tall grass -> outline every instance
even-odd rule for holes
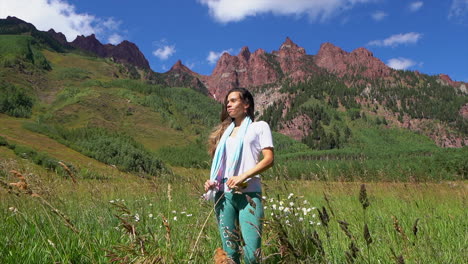
[[[28,162],[20,162],[0,160],[0,198],[2,206],[0,210],[0,232],[7,235],[0,237],[0,263],[39,263],[62,262],[97,263],[197,263],[212,263],[215,249],[221,245],[214,215],[209,218],[196,247],[194,243],[213,206],[200,200],[202,184],[206,177],[206,170],[186,170],[183,175],[174,175],[169,178],[146,179],[130,176],[123,179],[114,178],[105,182],[97,180],[82,180],[76,185],[51,173],[38,175]],[[403,260],[407,263],[463,263],[468,239],[462,230],[466,223],[464,208],[466,184],[461,182],[435,184],[416,184],[373,183],[365,185],[365,198],[360,183],[345,183],[293,181],[268,181],[264,182],[264,198],[265,214],[262,255],[264,263],[399,263]],[[10,172],[14,168],[24,176],[32,193],[37,193],[41,198],[20,191],[8,183],[17,181],[16,177]],[[76,228],[77,233],[68,225],[64,217]]]

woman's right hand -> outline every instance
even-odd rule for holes
[[[210,189],[214,188],[216,186],[216,182],[215,181],[207,180],[204,185],[205,191],[206,192]]]

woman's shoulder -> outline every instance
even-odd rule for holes
[[[268,123],[264,121],[256,121],[251,124],[252,128],[254,128],[256,130],[261,130],[266,129],[270,130],[270,127]]]

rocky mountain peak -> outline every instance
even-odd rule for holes
[[[238,57],[246,61],[249,61],[251,53],[248,47],[246,46],[244,46],[241,50],[239,54],[238,53]]]
[[[345,75],[352,76],[358,75],[373,79],[387,77],[391,75],[392,69],[387,66],[381,61],[373,56],[372,52],[362,47],[355,50],[349,53],[330,43],[323,43],[314,59],[316,65],[326,69],[330,72],[336,74],[341,77]]]
[[[183,64],[181,60],[178,60],[171,68],[168,72],[179,72],[177,73],[183,72],[191,74],[196,75],[196,74]]]
[[[357,56],[364,57],[373,57],[373,53],[366,49],[362,47],[361,47],[359,48],[358,48],[352,51],[351,54],[353,54]]]
[[[305,55],[306,53],[305,49],[299,46],[295,43],[288,37],[286,37],[286,39],[281,46],[280,45],[279,51],[273,52],[281,56],[287,56],[293,54],[301,55]]]
[[[86,37],[82,35],[77,37],[71,44],[73,47],[88,51],[95,54],[100,57],[110,57],[114,58],[118,62],[131,64],[140,68],[146,69],[150,69],[149,63],[136,45],[130,41],[124,40],[120,44],[116,45],[109,44],[103,45],[96,37],[94,33]]]
[[[60,32],[56,32],[53,28],[46,32],[53,38],[59,42],[61,44],[67,46],[68,44],[67,40],[64,34]]]

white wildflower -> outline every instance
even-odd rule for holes
[[[320,226],[322,224],[319,222],[318,221],[317,226]]]
[[[140,219],[140,218],[139,214],[135,214],[134,217],[134,218],[137,223]]]
[[[291,199],[294,195],[293,193],[290,193],[287,199]]]
[[[312,218],[315,218],[316,216],[316,214],[314,214],[313,213]]]
[[[301,218],[303,217],[299,217],[298,221],[301,222],[305,219]]]
[[[174,210],[171,212],[174,214],[178,213]]]
[[[18,209],[14,207],[10,207],[8,208],[11,212],[16,213],[18,212]]]
[[[262,199],[265,200],[268,198],[266,196],[262,196]]]
[[[150,213],[148,216],[149,218],[153,218],[153,214]]]
[[[292,208],[294,206],[294,202],[290,202],[289,204]]]
[[[309,201],[305,200],[304,199],[303,204],[308,204],[308,202]]]
[[[284,207],[283,206],[279,206],[278,209],[279,211],[283,211]]]
[[[284,212],[288,213],[289,211],[290,213],[290,208],[289,207],[285,207],[284,210]]]
[[[279,202],[280,205],[284,205],[284,202],[282,201]]]
[[[185,216],[190,217],[194,214],[188,214]]]
[[[151,207],[154,205],[151,203],[148,205]]]
[[[55,244],[49,239],[47,239],[47,240],[50,246],[51,245],[53,247],[55,247]]]
[[[272,207],[273,210],[276,210],[277,205],[275,204],[273,204]]]
[[[312,221],[309,221],[310,226],[311,225],[314,225],[316,223]]]
[[[176,221],[177,221],[177,216],[174,216],[173,220]]]
[[[109,203],[115,203],[115,201],[114,200],[110,200]]]

